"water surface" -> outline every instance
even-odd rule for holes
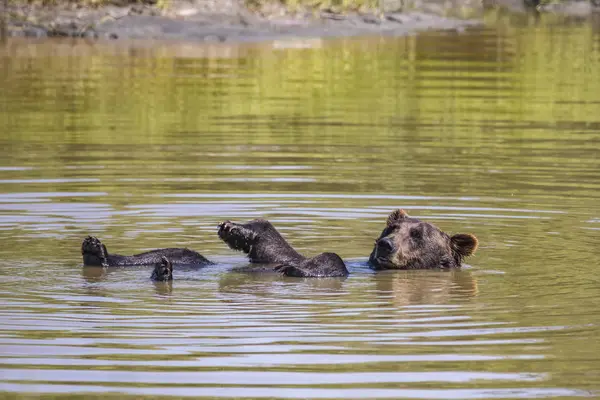
[[[552,21],[531,21],[522,25],[500,25],[457,33],[431,33],[401,38],[376,38],[242,45],[60,41],[10,41],[0,49],[0,140],[3,150],[0,165],[0,388],[5,396],[68,393],[73,397],[176,396],[255,398],[392,398],[461,399],[597,397],[600,387],[600,281],[597,274],[600,258],[600,31],[585,23],[556,24]],[[389,212],[399,207],[452,233],[469,232],[479,237],[481,248],[462,271],[371,272],[364,264]],[[230,273],[230,268],[244,264],[244,255],[231,251],[216,237],[216,225],[225,219],[239,221],[258,217],[269,218],[299,251],[309,255],[332,250],[347,259],[352,275],[346,279],[309,280]],[[82,268],[80,241],[89,234],[99,236],[111,251],[129,254],[159,247],[188,246],[219,263],[199,271],[176,270],[173,284],[152,284],[148,268],[114,269]]]

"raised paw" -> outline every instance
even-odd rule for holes
[[[218,229],[218,236],[223,240],[225,240],[225,238],[229,233],[232,227],[237,225],[228,220],[225,221],[221,223],[217,226]]]
[[[234,223],[230,221],[225,221],[218,225],[218,236],[231,248],[235,250],[240,250],[246,253],[249,253],[252,245],[255,241],[257,237],[256,233],[249,229],[239,224]]]
[[[162,256],[160,262],[155,265],[151,278],[154,281],[171,281],[173,278],[173,267],[171,262],[166,256]]]
[[[81,249],[83,257],[84,265],[93,266],[101,266],[105,267],[109,266],[106,247],[105,247],[100,240],[93,236],[89,236],[84,239],[82,245],[82,249]]]

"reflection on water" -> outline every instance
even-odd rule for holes
[[[600,389],[598,263],[600,164],[600,37],[591,25],[541,20],[452,34],[434,33],[405,38],[333,40],[305,50],[272,45],[210,46],[135,43],[37,42],[10,41],[0,51],[0,119],[4,152],[0,164],[0,391],[7,393],[68,393],[76,397],[175,396],[258,398],[418,398],[429,399],[594,397]],[[390,211],[399,207],[450,232],[473,232],[481,242],[480,251],[462,271],[370,271],[364,263]],[[217,240],[216,225],[225,219],[245,220],[261,216],[270,219],[300,252],[310,255],[333,250],[348,260],[351,275],[346,279],[299,279],[232,272],[247,261]],[[218,263],[199,270],[175,269],[173,283],[151,283],[150,268],[109,269],[81,267],[80,243],[87,234],[99,235],[110,251],[128,254],[166,246],[192,247]]]

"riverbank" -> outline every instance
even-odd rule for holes
[[[462,7],[462,15],[448,16],[444,4],[434,2],[426,6],[407,9],[402,9],[389,3],[385,9],[376,8],[351,11],[333,8],[296,8],[292,10],[278,3],[272,3],[259,9],[252,9],[237,0],[212,1],[172,1],[168,7],[159,7],[155,5],[139,5],[88,7],[75,4],[57,4],[50,7],[24,3],[8,3],[6,27],[6,36],[38,37],[75,37],[117,39],[163,39],[218,42],[233,41],[256,41],[289,37],[318,37],[376,35],[401,35],[429,29],[463,29],[468,26],[479,24],[479,20],[468,18],[475,15],[477,7]]]
[[[76,3],[60,3],[48,6],[23,2],[4,2],[4,35],[11,37],[75,37],[109,39],[140,39],[227,42],[259,41],[292,37],[336,37],[374,35],[404,35],[425,30],[463,30],[470,26],[481,24],[483,12],[486,8],[499,6],[524,11],[523,2],[519,0],[466,0],[415,2],[388,0],[379,2],[377,7],[355,9],[302,7],[297,6],[292,9],[279,3],[267,3],[259,8],[248,7],[246,2],[235,0],[192,0],[188,1],[171,1],[166,5],[130,4],[121,6],[111,5],[92,7]],[[567,8],[564,2],[560,12],[581,15],[589,14],[595,9],[591,2],[575,1]]]

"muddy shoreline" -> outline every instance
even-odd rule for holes
[[[298,14],[274,13],[263,15],[240,8],[227,10],[202,10],[192,7],[170,11],[166,11],[147,6],[105,7],[94,9],[80,9],[63,7],[39,8],[21,6],[12,8],[8,14],[6,35],[10,37],[75,37],[113,39],[148,39],[223,42],[258,41],[291,37],[338,37],[380,34],[387,35],[401,35],[429,29],[462,29],[480,21],[445,17],[419,11],[378,13],[373,12],[355,13],[338,13],[326,10],[313,14]]]
[[[210,2],[195,0],[176,2],[171,8],[163,9],[146,5],[108,6],[93,8],[67,4],[43,7],[24,3],[19,4],[3,2],[3,35],[9,37],[78,37],[94,39],[141,39],[210,42],[236,42],[259,41],[290,38],[337,37],[376,35],[400,36],[427,30],[450,30],[461,31],[468,27],[482,24],[482,16],[485,9],[491,7],[503,7],[521,12],[530,12],[521,0],[490,0],[486,1],[456,0],[449,2],[430,1],[417,7],[364,10],[360,12],[342,12],[334,9],[289,11],[281,7],[273,6],[259,11],[247,9],[236,0],[226,0]],[[563,7],[567,13],[582,15],[590,14],[596,9],[591,2],[573,1],[570,7]]]
[[[260,41],[290,37],[337,37],[371,35],[403,35],[425,30],[461,30],[469,26],[480,24],[480,18],[457,18],[445,16],[443,7],[432,3],[427,6],[409,10],[394,8],[386,10],[364,10],[360,12],[343,12],[334,9],[314,10],[297,10],[293,12],[274,5],[260,10],[249,10],[237,0],[201,1],[174,2],[174,7],[163,9],[148,5],[108,6],[96,8],[80,7],[72,4],[43,7],[27,4],[10,4],[6,13],[5,35],[9,37],[75,37],[109,39],[147,39],[222,42]]]

